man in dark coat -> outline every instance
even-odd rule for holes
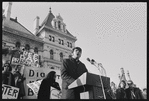
[[[15,87],[15,83],[14,76],[11,72],[12,71],[12,67],[11,67],[10,63],[5,63],[3,68],[5,69],[2,71],[2,84],[10,85],[11,86]]]
[[[24,81],[26,78],[20,73],[22,66],[21,65],[17,65],[14,72],[13,72],[15,80],[15,85],[18,89],[19,88],[18,100],[19,99],[23,99],[23,96],[25,96],[25,90],[24,85]]]
[[[60,99],[80,99],[80,94],[74,89],[68,89],[68,86],[79,77],[84,73],[89,71],[85,68],[87,67],[78,59],[80,58],[82,53],[82,49],[79,47],[75,47],[74,49],[73,47],[72,53],[72,57],[71,55],[68,59],[64,59],[62,63],[61,71],[62,85],[62,98]]]
[[[131,80],[128,81],[129,88],[126,89],[126,93],[127,99],[144,99],[141,91],[139,88],[133,86],[133,81]]]

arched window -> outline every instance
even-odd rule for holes
[[[28,51],[30,50],[30,45],[28,44],[25,45],[25,50]]]
[[[60,56],[60,60],[62,63],[63,57],[63,53],[61,51]]]
[[[53,50],[50,50],[50,59],[52,59],[53,61],[54,54]]]
[[[54,69],[54,67],[51,67],[51,69]]]
[[[37,53],[38,55],[38,48],[36,46],[34,49],[34,53]]]

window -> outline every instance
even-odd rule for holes
[[[56,29],[56,21],[53,23],[55,23],[54,26]]]
[[[60,39],[59,40],[59,44],[64,45],[64,40]]]
[[[67,42],[67,46],[69,47],[69,42]]]
[[[52,36],[52,41],[55,42],[55,38],[53,37]]]
[[[61,29],[61,23],[62,22],[58,21],[58,29]]]
[[[49,41],[53,40],[52,39],[52,36],[50,34],[49,36]]]
[[[72,43],[68,42],[67,41],[67,46],[71,48],[72,48]]]
[[[72,48],[72,43],[70,43],[70,48]]]
[[[61,39],[59,39],[59,44],[61,44]]]
[[[49,41],[51,41],[55,42],[55,37],[50,35],[49,36]]]
[[[54,67],[51,67],[51,69],[54,69]]]
[[[50,59],[54,60],[53,59],[54,57],[54,53],[53,50],[50,50]]]
[[[64,45],[64,41],[62,39],[61,41],[62,45]]]
[[[63,57],[63,53],[61,51],[60,56],[60,60],[62,63]]]

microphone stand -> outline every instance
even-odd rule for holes
[[[103,81],[102,80],[101,75],[99,75],[102,88],[104,99],[106,99],[105,93],[103,85]],[[91,64],[93,64],[93,65],[98,68],[99,72],[100,72],[99,66],[96,66],[95,63],[95,62]],[[97,64],[98,63],[96,63],[96,64]]]
[[[104,73],[106,77],[107,77],[105,68],[103,67],[101,63],[98,63],[98,67],[99,69],[99,65],[104,71]]]

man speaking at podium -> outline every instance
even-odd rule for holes
[[[79,47],[74,47],[72,50],[72,56],[68,57],[70,58],[64,59],[63,60],[61,70],[62,86],[62,98],[60,99],[80,99],[80,94],[74,89],[68,89],[68,86],[79,77],[84,73],[89,71],[87,70],[86,66],[78,59],[80,58],[82,53],[82,49]]]

